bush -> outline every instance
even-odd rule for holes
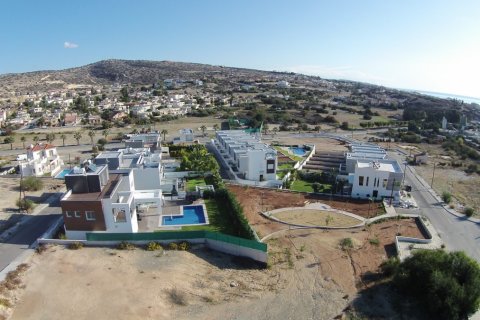
[[[68,245],[68,249],[74,250],[78,250],[83,248],[83,243],[79,242],[73,242]]]
[[[17,199],[16,202],[16,206],[21,210],[23,210],[29,212],[33,209],[35,205],[33,201],[28,199]]]
[[[382,271],[385,276],[392,276],[396,271],[400,263],[400,260],[396,257],[392,257],[387,260],[383,262],[380,266],[380,267]]]
[[[188,304],[187,298],[185,293],[181,291],[176,288],[172,288],[174,289],[169,290],[168,294],[171,301],[173,304],[184,306]]]
[[[444,202],[448,204],[449,203],[452,201],[452,196],[449,192],[445,191],[442,194],[442,199]]]
[[[378,246],[380,243],[379,239],[377,238],[371,238],[370,240],[369,238],[369,243],[372,245]]]
[[[353,247],[353,240],[350,238],[345,238],[341,239],[339,244],[340,244],[341,249],[344,250],[352,249]]]
[[[469,207],[466,207],[464,210],[464,214],[469,217],[473,216],[474,212],[475,213],[473,208]]]
[[[320,183],[316,182],[315,181],[312,185],[313,192],[318,193],[316,192],[320,192],[319,191],[322,186]]]
[[[152,241],[147,244],[145,249],[148,251],[153,251],[162,250],[163,248],[161,244],[157,242]]]
[[[42,189],[43,187],[43,182],[42,180],[38,178],[33,176],[28,176],[30,177],[23,178],[20,184],[22,190],[29,191],[37,191]]]
[[[184,251],[188,251],[190,248],[190,243],[189,243],[185,241],[178,243],[178,250]]]
[[[405,297],[409,297],[412,302],[416,303],[428,313],[430,319],[444,319],[455,320],[466,319],[478,309],[480,298],[480,268],[477,262],[462,252],[446,252],[442,250],[420,250],[414,252],[412,256],[400,263],[394,274],[393,283]]]
[[[123,241],[119,243],[116,248],[119,250],[134,250],[135,248],[136,247],[132,244],[126,241]]]
[[[176,244],[178,243],[172,242],[168,244],[167,247],[168,250],[178,250],[178,245]]]

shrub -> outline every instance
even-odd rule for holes
[[[83,248],[83,243],[79,242],[73,242],[68,245],[68,249],[74,250],[78,250]]]
[[[171,301],[173,304],[184,306],[188,304],[187,298],[185,293],[181,291],[176,288],[173,288],[169,290],[168,294]]]
[[[178,245],[176,244],[178,243],[172,242],[168,244],[167,247],[168,250],[178,250]]]
[[[393,279],[393,283],[405,297],[408,297],[421,308],[425,309],[429,319],[448,319],[455,320],[466,319],[478,309],[480,297],[480,268],[477,262],[462,252],[446,252],[442,250],[419,250],[400,264],[396,270]]]
[[[184,251],[188,251],[190,248],[191,247],[189,242],[183,241],[178,244],[178,250]]]
[[[321,188],[321,184],[317,182],[315,182],[311,185],[312,187],[312,188],[315,193],[319,192],[320,188]]]
[[[449,203],[452,201],[452,196],[449,192],[445,191],[442,194],[442,199],[444,202],[448,204]]]
[[[370,240],[369,238],[369,243],[373,245],[378,246],[379,244],[380,243],[378,238],[371,238]]]
[[[382,271],[385,276],[392,276],[396,271],[400,263],[400,260],[396,257],[392,257],[387,260],[383,262],[380,266],[380,267]]]
[[[23,210],[29,212],[33,209],[35,205],[33,201],[29,199],[17,199],[16,202],[16,206],[21,210]]]
[[[353,247],[353,240],[350,238],[345,238],[341,239],[339,244],[340,244],[341,249],[344,250],[352,249]]]
[[[153,251],[162,250],[163,248],[161,244],[157,242],[152,241],[147,244],[145,249],[148,251]]]
[[[474,213],[474,209],[470,207],[466,207],[464,210],[464,214],[469,217],[473,216]]]
[[[135,248],[136,247],[132,244],[126,241],[123,241],[119,243],[116,248],[119,250],[134,250]]]
[[[20,184],[22,190],[29,191],[37,191],[42,189],[43,187],[43,181],[40,179],[36,177],[32,176],[24,178],[23,178]]]

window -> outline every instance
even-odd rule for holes
[[[387,179],[383,179],[383,188],[386,188],[387,186],[388,179],[387,181]]]
[[[366,186],[368,186],[369,182],[369,178],[367,175],[366,182]]]
[[[79,211],[74,211],[74,215],[76,218],[80,218],[81,216]]]
[[[95,218],[95,212],[93,211],[85,211],[86,219],[86,220],[91,221],[97,220]]]
[[[114,222],[118,223],[121,222],[126,222],[127,220],[126,214],[125,210],[112,209],[112,211],[114,218]]]
[[[66,216],[66,217],[70,218],[73,217],[74,213],[71,211],[67,211],[65,212]]]
[[[359,186],[363,186],[364,182],[364,176],[359,176]]]

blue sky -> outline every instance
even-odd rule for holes
[[[6,0],[0,2],[0,74],[7,73],[74,67],[109,58],[167,60],[203,63],[270,70],[291,71],[318,75],[328,78],[357,80],[400,88],[425,90],[480,97],[480,1],[406,0],[399,1],[373,0],[249,1],[181,1],[132,1],[117,0],[47,1]]]

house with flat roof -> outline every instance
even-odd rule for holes
[[[161,134],[153,132],[152,133],[130,134],[127,135],[128,138],[124,141],[126,148],[149,148],[153,152],[158,149],[159,151],[161,147]]]
[[[185,128],[187,129],[183,129],[179,130],[179,137],[175,137],[173,140],[173,144],[192,143],[193,143],[194,139],[194,131],[191,129]]]
[[[356,160],[355,165],[354,172],[348,174],[348,181],[351,185],[351,196],[355,198],[370,198],[374,200],[380,200],[386,198],[392,198],[396,203],[400,198],[400,189],[403,176],[403,172],[400,165],[397,160],[388,160],[384,159],[380,160],[372,160],[362,159],[360,160]]]
[[[217,131],[215,140],[212,144],[216,149],[223,162],[231,169],[240,180],[246,180],[262,182],[263,181],[276,181],[277,157],[277,151],[269,145],[262,143],[258,136],[253,134],[247,133],[242,130],[233,130],[229,131]]]
[[[16,158],[19,159],[19,166],[22,176],[41,176],[48,175],[53,176],[58,173],[63,165],[63,161],[60,157],[55,146],[50,144],[38,143],[37,144],[28,146],[27,152],[25,156],[21,155]]]
[[[108,165],[96,165],[87,161],[82,167],[75,167],[70,174],[65,175],[65,183],[68,190],[60,201],[65,227],[65,234],[68,239],[80,240],[85,239],[88,232],[131,233],[138,232],[137,210],[139,206],[146,204],[154,206],[157,214],[161,214],[163,200],[162,189],[136,189],[135,184],[135,179],[133,171],[123,174],[109,174]]]

